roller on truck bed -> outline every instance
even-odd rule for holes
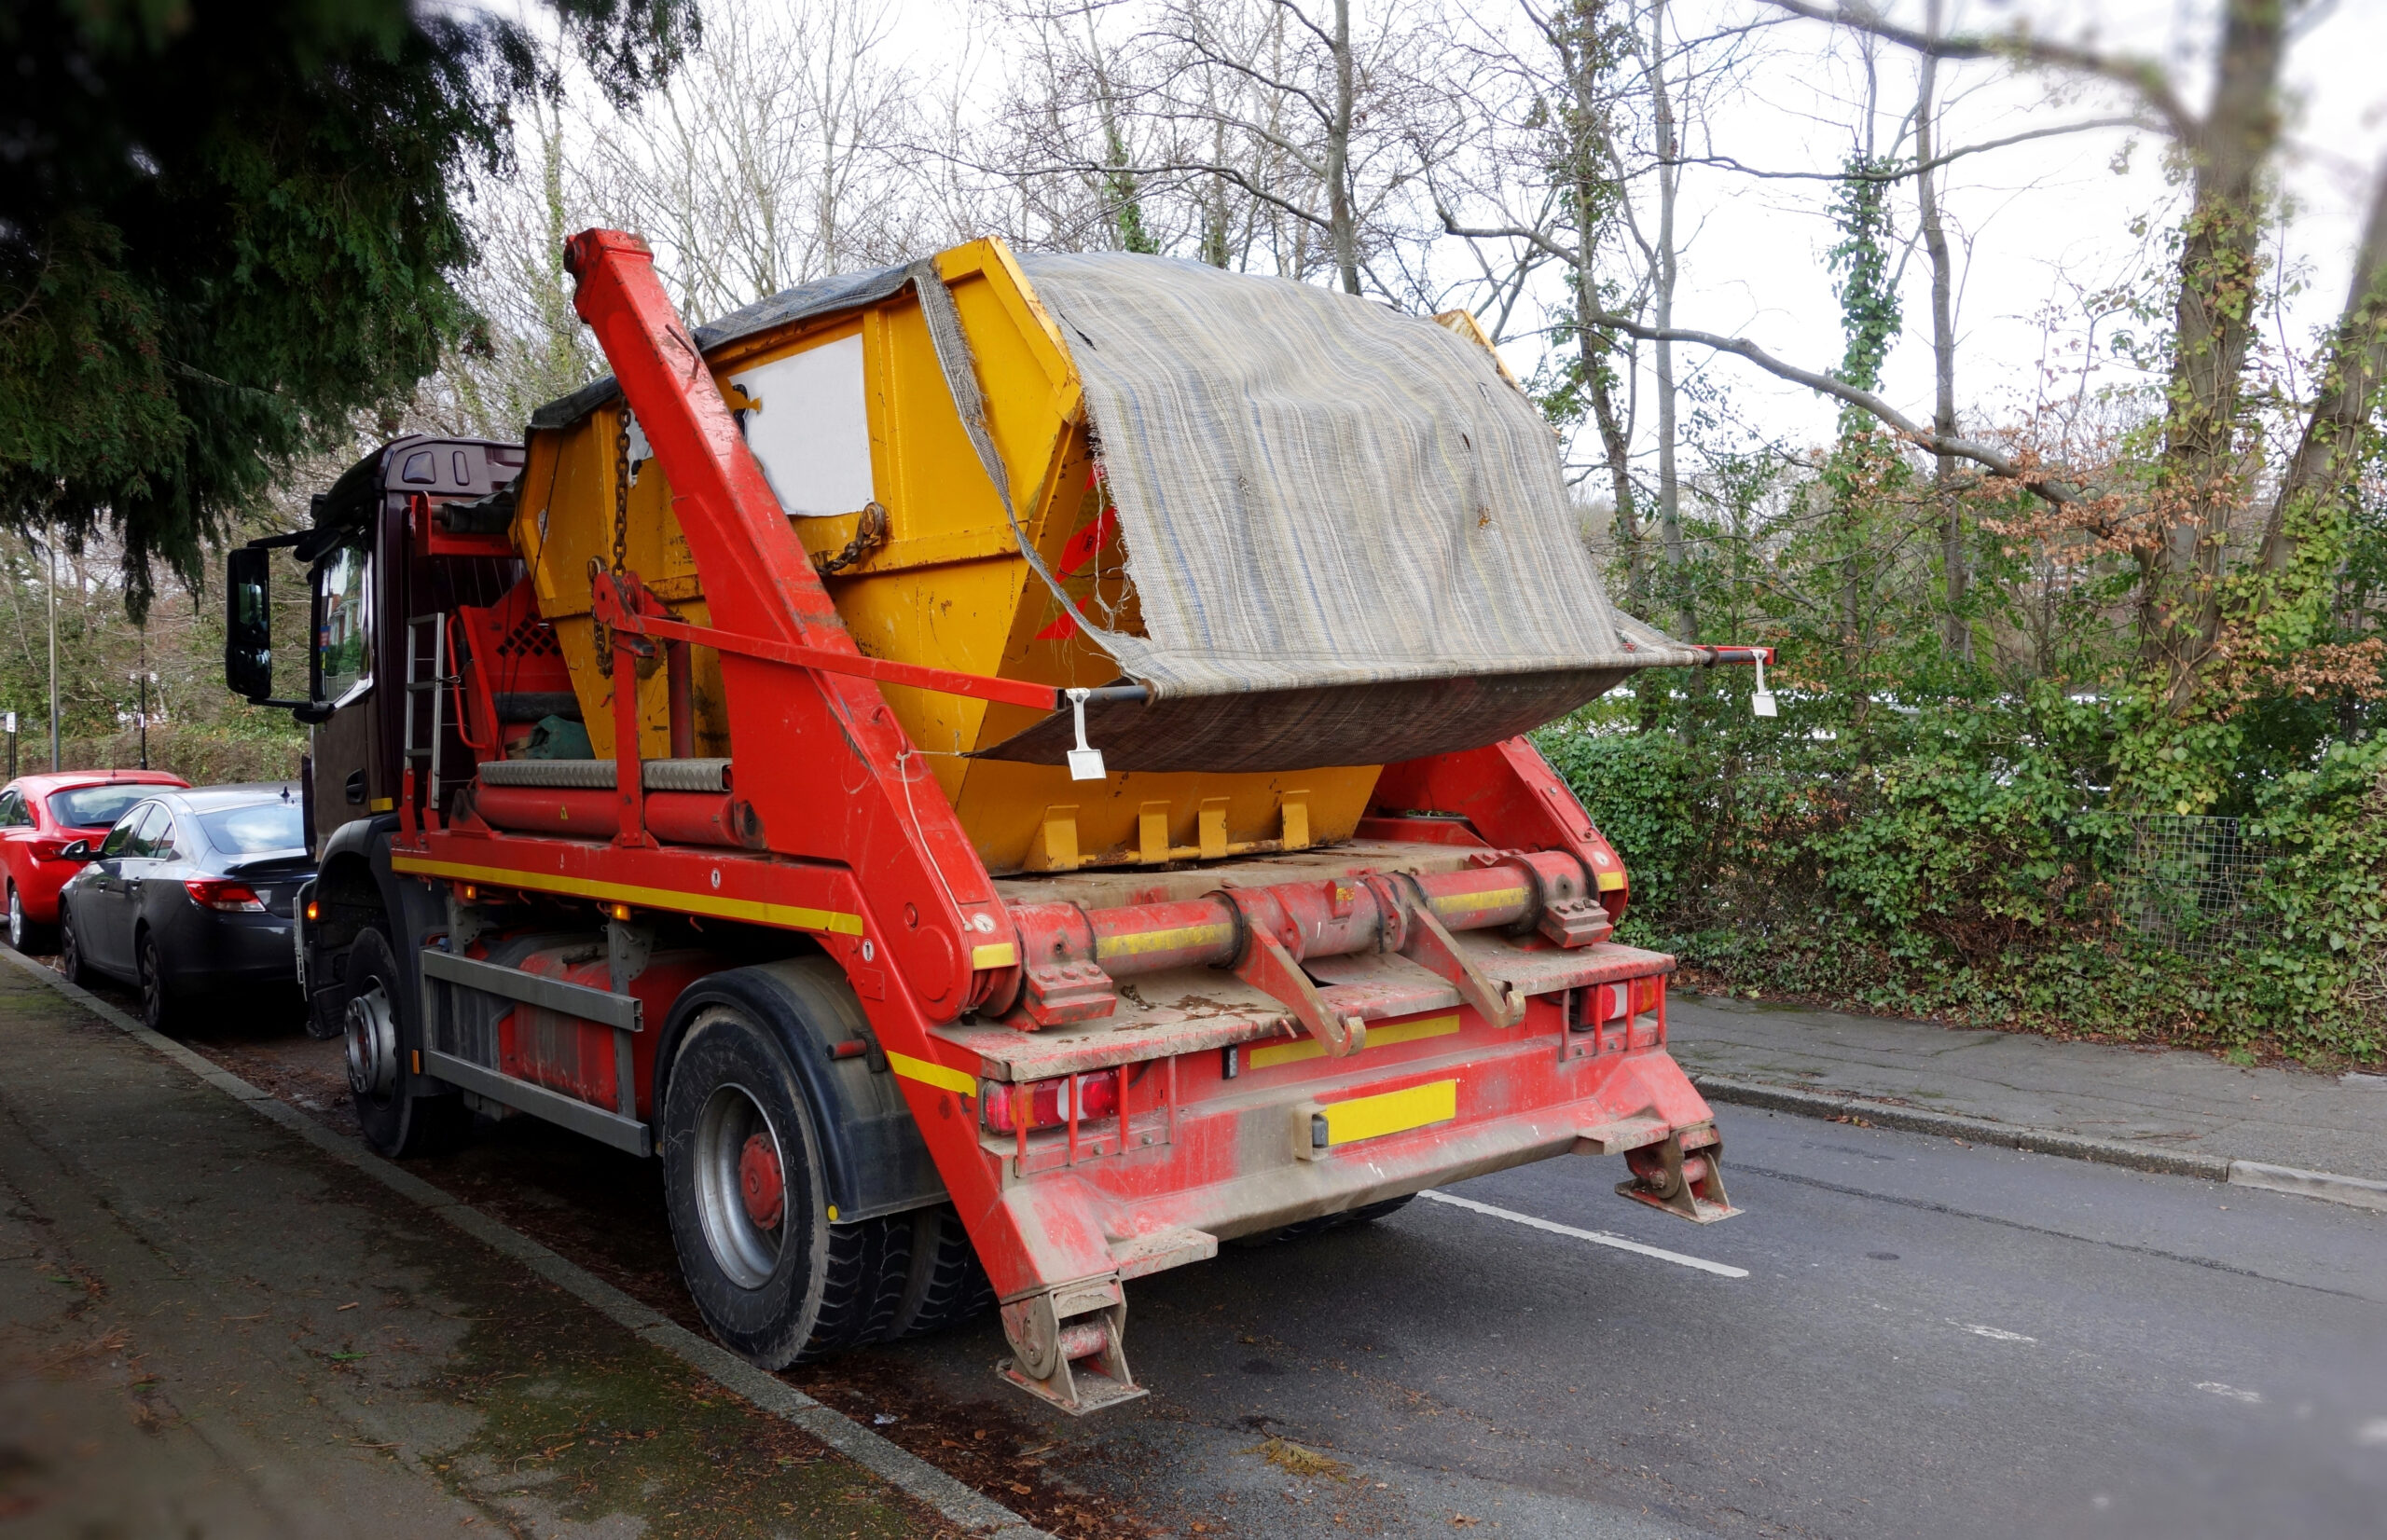
[[[1644,668],[1756,661],[1763,653],[1676,643],[1610,609],[1568,507],[1552,434],[1463,314],[1429,321],[1309,286],[1147,256],[1015,254],[996,240],[792,290],[690,333],[634,236],[591,229],[569,242],[577,307],[616,373],[535,413],[523,444],[406,437],[367,458],[315,500],[312,527],[231,554],[227,682],[313,724],[306,786],[320,875],[303,900],[299,958],[315,1031],[341,1035],[366,1137],[393,1157],[448,1148],[479,1118],[534,1115],[663,1165],[672,1234],[693,1299],[723,1343],[766,1368],[915,1334],[1000,1306],[1013,1382],[1072,1412],[1141,1395],[1125,1355],[1126,1285],[1243,1236],[1384,1214],[1428,1187],[1564,1153],[1624,1156],[1621,1193],[1703,1223],[1730,1215],[1711,1112],[1665,1050],[1668,957],[1612,942],[1629,879],[1576,799],[1521,735]],[[313,636],[304,698],[272,700],[269,566],[283,546],[310,572]]]

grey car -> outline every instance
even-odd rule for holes
[[[130,807],[95,846],[80,841],[61,853],[84,864],[61,893],[61,966],[77,983],[102,973],[137,985],[145,1020],[154,1030],[168,1025],[189,997],[228,987],[297,983],[292,912],[299,887],[314,874],[305,846],[301,798],[295,783],[257,783],[159,791]]]

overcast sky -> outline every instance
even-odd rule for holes
[[[2049,353],[2042,312],[2128,278],[2145,262],[2132,220],[2176,208],[2155,137],[2111,130],[2031,142],[1957,162],[1943,197],[1958,260],[1959,401],[1965,408],[2009,414],[2028,407]],[[1826,253],[1836,238],[1827,217],[1828,184],[1754,178],[1697,166],[1687,172],[1682,223],[1686,237],[1677,325],[1754,337],[1780,357],[1823,369],[1836,364],[1842,347]],[[2387,138],[2387,5],[2372,0],[2325,4],[2311,9],[2288,64],[2294,112],[2285,183],[2296,211],[2283,254],[2310,284],[2291,305],[2282,341],[2301,349],[2339,306],[2366,186]],[[1774,172],[1832,171],[1850,149],[1865,100],[1860,49],[1848,35],[1814,21],[1786,21],[1757,45],[1758,62],[1709,108],[1704,151]],[[2215,0],[1949,1],[1950,30],[1998,31],[2022,19],[2038,34],[2163,59],[2189,102],[2201,104],[2209,83]],[[2131,108],[2122,92],[2042,75],[2017,76],[2002,63],[1947,64],[1941,71],[1944,146],[1976,144],[2061,122],[2115,116]],[[1742,363],[1684,350],[1684,368],[1713,368],[1759,431],[1808,443],[1829,436],[1836,409]],[[1885,394],[1921,419],[1930,412],[1928,271],[1918,247],[1903,281],[1906,333],[1888,359]],[[933,69],[954,60],[966,0],[897,0],[896,45]],[[1915,98],[1911,58],[1886,46],[1878,49],[1882,135],[1892,136]],[[1779,14],[1757,0],[1676,0],[1685,35]],[[1475,21],[1497,25],[1503,0],[1466,0]],[[1912,26],[1923,23],[1922,0],[1897,0],[1888,14]],[[1529,372],[1538,345],[1527,340],[1507,350],[1520,372]],[[1898,233],[1913,236],[1912,194],[1899,192]],[[987,62],[976,83],[992,89],[1000,63]]]
[[[2009,411],[2025,406],[2038,388],[2047,338],[2038,318],[2048,307],[2129,278],[2145,259],[2132,220],[2177,208],[2153,136],[2107,130],[2027,143],[1956,163],[1944,199],[1958,254],[1959,403]],[[2318,11],[2289,56],[2293,112],[2285,185],[2296,212],[2282,254],[2309,284],[2290,304],[2281,341],[2301,349],[2341,305],[2363,204],[2387,137],[2387,4],[2351,0]],[[1755,181],[1722,170],[1691,169],[1685,198],[1694,213],[1677,323],[1754,337],[1780,356],[1823,368],[1838,359],[1841,344],[1825,253],[1836,239],[1814,184]],[[1846,153],[1864,91],[1856,48],[1821,24],[1799,21],[1775,34],[1785,56],[1759,68],[1713,119],[1716,152],[1769,170],[1829,170]],[[2210,80],[2215,4],[2033,4],[1952,6],[1954,24],[1991,30],[2027,17],[2036,32],[2171,62],[2183,95],[2201,108]],[[2016,76],[2002,64],[1943,65],[1944,144],[1952,149],[2063,121],[2108,117],[2128,104],[2119,91],[2056,92],[2057,76]],[[1931,404],[1927,269],[1919,249],[1906,270],[1905,335],[1887,361],[1885,394],[1921,420]],[[1772,427],[1828,434],[1834,409],[1730,358],[1714,364]],[[1881,95],[1891,121],[1914,101],[1913,68],[1900,50],[1883,49]],[[1901,194],[1900,234],[1912,234],[1912,199]],[[1920,4],[1894,7],[1897,20],[1919,24]],[[1764,8],[1749,0],[1717,13],[1752,15]]]

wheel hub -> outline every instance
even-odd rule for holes
[[[784,1216],[784,1178],[775,1144],[766,1134],[757,1133],[746,1140],[739,1158],[740,1193],[747,1217],[761,1230],[778,1229]]]
[[[728,1280],[738,1288],[758,1289],[776,1274],[788,1232],[787,1166],[777,1132],[754,1095],[733,1081],[714,1086],[698,1115],[690,1149],[695,1201],[708,1248]]]
[[[396,1029],[385,992],[378,982],[351,999],[345,1012],[344,1030],[348,1076],[352,1092],[360,1098],[380,1099],[396,1085]]]

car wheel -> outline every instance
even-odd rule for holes
[[[78,986],[86,986],[93,982],[93,976],[87,963],[71,911],[62,901],[60,917],[61,945],[60,969],[68,982]]]
[[[144,1022],[152,1031],[164,1032],[178,1017],[177,999],[164,979],[161,955],[154,932],[145,928],[136,939],[136,972]]]
[[[24,913],[21,895],[15,884],[11,880],[7,886],[7,932],[8,945],[21,953],[28,951],[28,933],[30,927]]]
[[[691,1022],[672,1066],[662,1116],[667,1209],[684,1281],[708,1327],[725,1346],[766,1369],[818,1359],[885,1336],[895,1327],[910,1273],[911,1217],[833,1223],[819,1139],[807,1104],[775,1033],[735,1007],[707,1008]]]
[[[393,1160],[435,1155],[455,1150],[469,1134],[472,1116],[459,1095],[422,1093],[409,1070],[420,1044],[417,1027],[403,1006],[407,995],[395,956],[387,938],[378,929],[366,928],[349,948],[345,981],[344,1038],[351,1092],[365,1138],[374,1150]]]

